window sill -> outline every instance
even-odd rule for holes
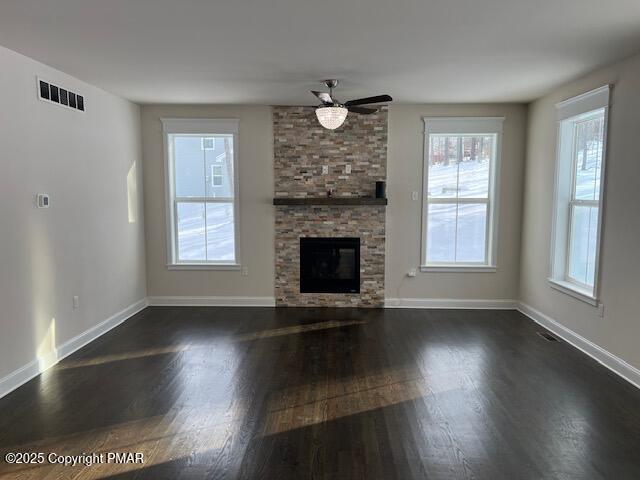
[[[447,273],[445,272],[462,273],[472,273],[476,272],[483,273],[492,273],[497,271],[497,267],[490,265],[423,265],[419,268],[421,272],[440,272]]]
[[[209,270],[232,271],[237,271],[241,270],[241,264],[226,264],[204,263],[181,263],[177,264],[167,264],[167,270]]]
[[[594,297],[592,293],[573,284],[569,282],[558,280],[552,278],[548,278],[548,280],[550,287],[556,290],[566,294],[589,304],[593,306],[598,306],[598,299]]]

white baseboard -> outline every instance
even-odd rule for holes
[[[52,353],[47,354],[46,358],[37,358],[0,379],[0,398],[1,398],[46,370],[68,356],[120,324],[140,311],[147,306],[147,299],[145,298],[131,305],[100,323],[76,336],[60,345]]]
[[[275,297],[257,297],[235,296],[152,296],[148,298],[148,304],[152,306],[234,306],[257,307],[275,307]]]
[[[520,302],[517,309],[522,313],[540,325],[549,330],[568,343],[572,345],[591,357],[613,372],[638,388],[640,388],[640,370],[629,364],[620,358],[564,326],[555,320],[525,303]]]
[[[385,298],[385,308],[414,308],[437,309],[495,309],[512,310],[517,308],[518,304],[517,300],[499,299],[435,299],[413,298]]]

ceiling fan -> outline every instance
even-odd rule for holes
[[[323,103],[314,110],[319,122],[323,127],[333,130],[342,125],[346,118],[348,112],[363,114],[368,114],[375,113],[378,109],[375,107],[360,106],[372,104],[388,102],[392,101],[392,97],[388,95],[381,95],[352,100],[350,100],[342,104],[333,97],[333,89],[338,85],[338,80],[334,79],[328,79],[323,82],[329,89],[329,93],[314,91],[310,91]]]

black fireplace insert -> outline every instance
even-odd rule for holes
[[[360,293],[360,238],[342,237],[340,238],[300,238],[300,293]]]

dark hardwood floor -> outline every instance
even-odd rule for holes
[[[203,478],[284,479],[640,479],[640,392],[565,342],[549,342],[535,333],[542,329],[515,311],[307,309],[156,307],[147,309],[35,379],[0,400],[0,449],[3,459],[6,452],[54,452],[62,455],[99,452],[144,452],[145,464],[104,464],[70,467],[55,465],[9,465],[0,459],[1,478],[100,478],[199,479]]]

